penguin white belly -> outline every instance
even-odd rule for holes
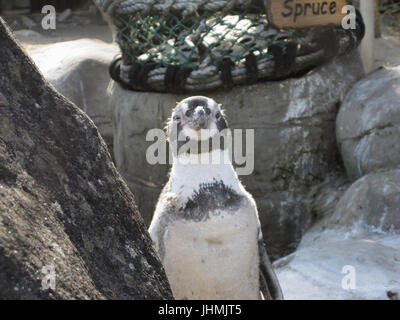
[[[239,209],[236,213],[221,212],[215,216],[211,214],[207,220],[201,222],[181,219],[174,221],[168,228],[163,239],[166,248],[163,262],[175,299],[260,299],[259,280],[259,259],[257,239],[258,219],[255,212],[249,211],[248,207]]]

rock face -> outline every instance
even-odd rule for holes
[[[400,198],[400,170],[367,175],[358,180],[347,190],[338,203],[333,214],[321,220],[304,236],[298,249],[295,253],[276,262],[277,273],[286,299],[396,299],[400,298]],[[355,273],[354,283],[355,287],[351,288],[346,287],[346,277],[350,276],[349,265]]]
[[[106,43],[100,40],[86,39],[79,39],[79,40],[63,42],[44,46],[37,49],[30,50],[29,54],[45,77],[57,90],[83,110],[93,120],[112,153],[113,136],[112,119],[112,110],[108,100],[107,90],[110,80],[108,69],[109,64],[114,57],[120,52],[116,45]]]
[[[308,233],[295,253],[275,262],[276,272],[286,300],[320,300],[333,299],[337,300],[362,299],[395,299],[400,296],[400,284],[398,275],[400,271],[400,236],[386,236],[374,235],[365,239],[357,238],[347,238],[345,233],[334,231],[327,232],[323,234],[315,233]],[[345,277],[350,275],[350,270],[354,270],[355,278],[355,287],[341,286],[346,281]]]
[[[371,232],[383,233],[392,232],[400,233],[400,169],[392,171],[366,175],[355,182],[351,186],[345,193],[336,206],[334,214],[328,217],[320,223],[324,229],[331,225],[365,229],[369,227]]]
[[[0,299],[156,299],[173,298],[162,267],[136,208],[133,196],[115,169],[105,145],[92,121],[81,111],[53,89],[43,78],[15,41],[0,17],[0,251]]]
[[[349,177],[354,180],[366,174],[383,170],[400,168],[400,66],[390,68],[383,68],[376,71],[355,85],[346,97],[340,109],[337,120],[337,138],[341,154]]]
[[[224,106],[231,129],[255,129],[254,172],[250,175],[241,177],[248,191],[255,197],[259,210],[266,242],[271,256],[275,258],[293,251],[311,220],[308,195],[312,188],[322,182],[329,173],[336,170],[338,163],[338,155],[334,131],[338,103],[353,83],[359,79],[363,73],[358,53],[354,52],[348,55],[340,57],[300,78],[276,82],[265,82],[249,86],[235,87],[231,92],[207,92],[202,94],[209,96]],[[149,223],[160,191],[167,178],[168,165],[149,165],[145,158],[146,150],[153,142],[146,142],[146,134],[150,129],[163,127],[177,101],[187,97],[182,95],[135,92],[124,90],[114,84],[111,90],[111,103],[115,108],[114,154],[117,168],[136,195],[139,208],[144,216],[145,222]]]

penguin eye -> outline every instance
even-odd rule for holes
[[[187,117],[190,117],[191,113],[190,110],[187,110],[185,114]]]
[[[217,120],[218,119],[219,119],[221,115],[220,112],[217,112],[215,116]]]

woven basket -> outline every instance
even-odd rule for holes
[[[299,76],[322,63],[357,47],[364,36],[365,29],[361,15],[357,11],[357,27],[353,30],[346,30],[339,26],[314,27],[301,29],[279,30],[269,24],[265,12],[264,6],[253,0],[222,0],[218,1],[202,0],[193,1],[181,0],[144,0],[140,1],[128,0],[97,0],[97,3],[108,16],[117,31],[116,40],[120,47],[122,55],[110,65],[110,76],[126,88],[139,91],[178,92],[196,92],[222,88],[229,89],[235,85],[250,84],[257,81],[282,79],[293,76]]]

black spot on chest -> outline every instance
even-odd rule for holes
[[[217,215],[219,210],[230,211],[234,213],[243,200],[243,196],[240,195],[231,188],[227,186],[221,181],[216,181],[209,183],[201,184],[198,190],[195,191],[182,210],[184,218],[197,221],[207,220],[211,214]]]

